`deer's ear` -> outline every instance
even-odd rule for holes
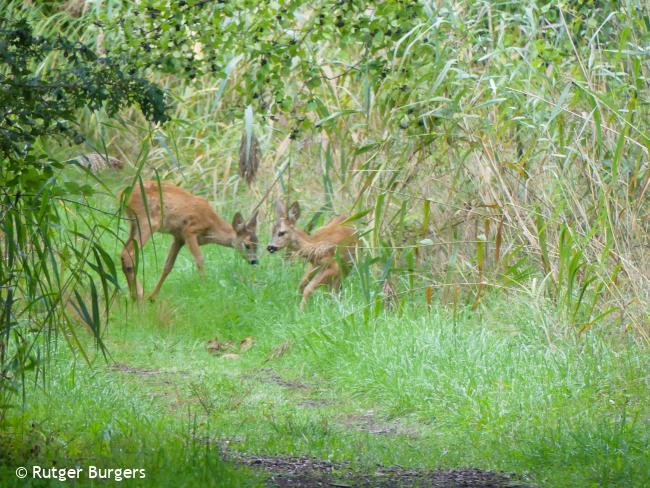
[[[246,229],[246,225],[242,216],[240,212],[238,212],[233,216],[232,226],[237,233],[239,233]]]
[[[298,202],[296,200],[290,207],[287,213],[287,217],[290,222],[295,223],[298,219],[300,216],[300,207]]]
[[[258,211],[256,210],[247,223],[246,226],[249,230],[255,230],[257,225],[257,221]]]
[[[276,215],[278,219],[283,218],[286,216],[286,211],[284,206],[279,198],[276,198],[275,203],[275,209]]]

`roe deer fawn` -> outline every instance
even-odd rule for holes
[[[273,228],[271,241],[267,247],[269,252],[273,253],[282,248],[286,247],[307,260],[308,264],[300,284],[299,289],[303,296],[301,307],[305,305],[312,293],[321,285],[330,285],[333,289],[339,286],[342,273],[336,254],[339,250],[340,259],[345,263],[350,263],[353,258],[352,248],[355,244],[357,239],[355,229],[344,224],[347,216],[337,216],[327,224],[310,235],[295,225],[300,215],[300,208],[298,202],[294,202],[287,211],[280,201],[276,199],[276,212],[277,220]]]
[[[149,299],[155,299],[163,283],[173,267],[180,250],[186,243],[195,260],[199,273],[203,274],[204,258],[199,246],[211,243],[234,248],[251,264],[257,264],[257,242],[256,229],[257,211],[246,223],[240,213],[236,212],[231,226],[220,217],[205,199],[194,195],[170,183],[151,181],[145,181],[142,186],[135,187],[126,207],[126,214],[131,220],[130,234],[121,255],[122,267],[127,279],[132,299],[143,300],[143,289],[137,281],[135,270],[135,245],[140,250],[155,232],[169,233],[174,237],[160,278]]]

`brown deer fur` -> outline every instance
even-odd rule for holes
[[[345,263],[350,263],[353,259],[353,248],[357,241],[356,230],[352,227],[345,224],[346,216],[337,216],[327,224],[310,235],[295,225],[300,213],[300,208],[297,202],[293,203],[287,211],[280,202],[276,200],[276,212],[277,220],[273,228],[271,241],[266,248],[272,253],[285,247],[306,260],[308,264],[300,284],[299,289],[303,296],[302,305],[306,303],[315,289],[322,285],[330,285],[333,289],[339,286],[342,273],[337,255]]]
[[[251,264],[257,264],[256,212],[247,223],[237,211],[231,225],[223,220],[205,199],[194,195],[171,183],[152,181],[145,181],[142,185],[136,184],[126,206],[125,212],[131,221],[130,233],[121,255],[122,267],[126,277],[132,298],[140,301],[143,297],[143,290],[136,277],[136,245],[139,251],[155,232],[170,234],[174,237],[160,278],[150,297],[151,301],[155,298],[167,276],[172,269],[179,251],[186,243],[195,260],[199,273],[203,273],[204,259],[199,246],[212,243],[234,248]]]

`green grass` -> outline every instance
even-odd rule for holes
[[[366,319],[359,283],[354,274],[347,280],[340,297],[319,291],[304,314],[298,310],[300,263],[284,264],[281,257],[264,254],[258,267],[249,266],[228,249],[205,246],[207,274],[201,280],[187,251],[183,250],[156,303],[133,306],[122,294],[113,310],[105,336],[111,363],[130,367],[133,372],[110,369],[98,352],[90,368],[59,341],[48,373],[46,390],[27,388],[23,417],[17,409],[9,418],[15,450],[0,478],[3,486],[14,482],[13,465],[56,462],[58,466],[95,463],[108,467],[146,467],[148,483],[173,486],[234,486],[261,481],[261,474],[241,470],[219,461],[218,445],[257,454],[306,455],[351,463],[359,469],[370,469],[377,463],[427,469],[467,466],[519,473],[538,486],[642,486],[650,474],[648,414],[648,352],[635,343],[593,332],[577,338],[532,297],[488,298],[476,313],[461,311],[455,318],[436,300],[430,310],[413,304]],[[213,356],[205,349],[208,339],[240,341],[252,335],[255,345],[234,360]],[[169,240],[158,235],[145,251],[147,290],[155,283]],[[291,347],[281,357],[272,358],[272,351],[289,340]]]
[[[378,463],[419,468],[467,466],[516,472],[538,486],[643,486],[650,478],[649,419],[648,196],[648,9],[642,2],[500,2],[444,0],[410,37],[395,34],[394,48],[372,60],[365,49],[306,39],[332,74],[310,93],[319,103],[300,106],[296,115],[251,94],[242,80],[259,69],[253,44],[227,78],[147,71],[144,76],[165,86],[174,100],[169,124],[154,128],[132,109],[116,121],[85,109],[77,115],[87,143],[73,148],[45,139],[35,145],[57,160],[99,148],[126,161],[128,176],[99,176],[111,188],[121,186],[142,163],[143,177],[162,176],[215,201],[225,217],[252,208],[288,160],[291,164],[275,190],[282,198],[299,200],[308,217],[331,205],[337,212],[370,212],[358,220],[369,254],[380,259],[371,270],[365,256],[338,296],[319,292],[305,313],[298,310],[300,265],[263,254],[259,268],[249,267],[230,250],[206,247],[207,277],[199,279],[184,249],[156,304],[131,305],[124,291],[113,307],[103,336],[110,356],[107,362],[80,325],[78,331],[92,364],[64,343],[65,326],[35,330],[35,324],[19,323],[11,332],[28,338],[47,333],[51,355],[27,381],[7,419],[0,401],[0,486],[18,484],[13,471],[20,464],[146,467],[148,478],[140,484],[157,486],[254,485],[263,482],[261,474],[223,461],[218,446],[255,453],[308,455],[351,462],[361,470]],[[0,10],[7,17],[28,17],[39,34],[66,34],[94,48],[101,19],[108,43],[119,44],[123,21],[137,4],[110,0],[77,16],[62,9],[68,2],[5,2]],[[52,227],[61,264],[77,240],[68,229],[104,232],[101,241],[119,264],[119,242],[96,225],[109,222],[107,216],[66,203],[67,226]],[[249,189],[235,175],[245,107],[252,103],[262,150],[260,173]],[[401,300],[395,311],[376,311],[381,286],[373,281],[388,264]],[[166,255],[169,240],[158,236],[146,249],[146,288],[151,291]],[[238,341],[254,336],[254,346],[236,359],[218,358],[205,350],[208,339]],[[300,112],[313,124],[334,115],[327,123],[289,140]],[[288,96],[297,97],[306,79],[295,69],[285,81]],[[95,199],[103,212],[116,209],[113,196]],[[268,207],[262,206],[260,241],[268,235]],[[211,37],[213,16],[206,15],[207,24],[190,30]],[[436,285],[431,308],[426,307],[423,286]],[[371,70],[384,64],[386,77]],[[64,175],[78,182],[79,172]]]

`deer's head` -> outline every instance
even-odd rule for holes
[[[258,239],[256,234],[257,218],[257,210],[247,223],[244,219],[239,211],[234,216],[232,224],[233,229],[235,230],[236,236],[233,242],[232,247],[236,249],[250,264],[254,265],[258,263],[257,253]]]
[[[289,246],[295,241],[296,231],[295,225],[300,215],[300,207],[298,202],[294,202],[287,210],[279,200],[276,200],[275,206],[276,214],[276,222],[273,226],[271,240],[267,248],[269,252],[273,253],[287,246]]]

